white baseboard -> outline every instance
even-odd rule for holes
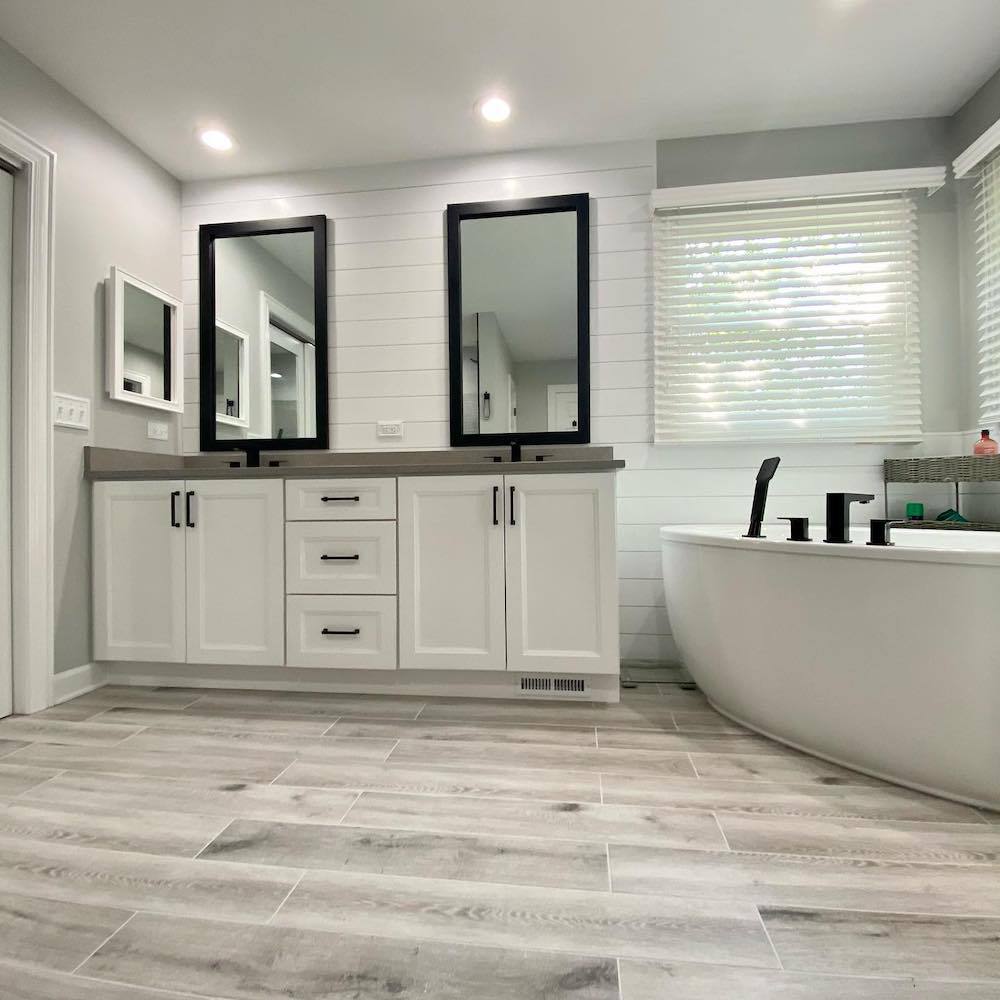
[[[52,705],[57,705],[102,687],[106,684],[106,672],[102,664],[88,663],[69,670],[54,674],[52,680],[50,701]]]
[[[137,686],[268,690],[298,692],[383,694],[425,697],[466,697],[504,699],[530,699],[533,695],[520,693],[520,673],[495,672],[409,671],[320,671],[309,669],[223,665],[196,665],[109,661],[101,664],[106,683]],[[598,702],[617,703],[620,696],[619,675],[584,675],[588,687],[584,699]],[[570,696],[566,700],[580,700],[580,696]],[[545,700],[552,700],[554,696],[544,695]]]

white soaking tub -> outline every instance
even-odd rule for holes
[[[740,538],[745,527],[665,527],[660,530],[668,615],[685,665],[715,708],[735,721],[792,746],[865,773],[964,802],[1000,809],[1000,532],[894,529],[894,547],[868,547],[866,529],[852,528],[853,544],[825,544],[823,525],[811,526],[812,542],[786,542],[787,527],[767,525],[765,540]]]

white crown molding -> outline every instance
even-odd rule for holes
[[[779,178],[655,189],[651,195],[652,210],[700,207],[772,201],[874,194],[924,189],[931,195],[945,184],[948,167],[938,166]]]
[[[1000,146],[1000,120],[998,120],[955,158],[953,162],[954,173],[956,178],[963,178],[969,175],[977,166]]]

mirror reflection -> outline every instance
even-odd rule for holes
[[[217,438],[253,438],[266,439],[311,438],[317,435],[314,235],[311,231],[219,237],[215,241],[215,405]]]
[[[121,390],[157,400],[169,400],[171,383],[170,375],[172,308],[161,299],[126,281],[123,285],[123,360]]]
[[[461,368],[463,431],[467,434],[498,434],[577,431],[578,425],[578,294],[577,215],[575,211],[551,212],[462,219],[460,226],[461,256],[462,349]]]

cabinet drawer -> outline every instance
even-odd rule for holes
[[[286,589],[289,594],[396,594],[396,523],[389,521],[358,521],[332,524],[328,522],[290,522],[286,524]]]
[[[288,596],[287,601],[287,665],[293,667],[368,669],[397,669],[396,597],[383,596]]]
[[[396,518],[396,483],[394,478],[364,478],[360,479],[322,479],[290,480],[286,481],[286,519],[291,520],[389,520]]]

